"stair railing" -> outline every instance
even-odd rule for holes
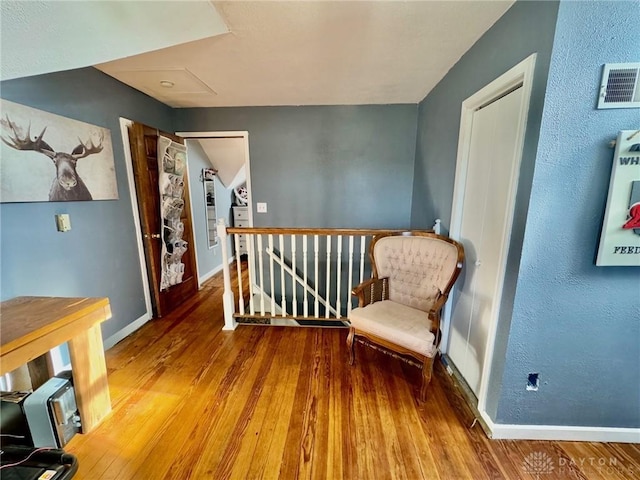
[[[339,229],[286,228],[244,228],[226,227],[222,219],[217,227],[222,252],[224,284],[223,302],[225,322],[224,330],[232,330],[236,328],[238,320],[262,320],[269,323],[282,324],[272,320],[285,319],[303,325],[345,326],[351,310],[355,305],[351,292],[353,288],[371,275],[368,247],[373,235],[403,232],[403,230]],[[237,301],[232,288],[232,270],[229,263],[228,246],[232,238],[235,247],[234,254],[237,260],[242,256],[238,248],[240,235],[244,235],[247,240],[247,257],[248,279],[243,281],[242,262],[236,260]],[[440,229],[437,221],[434,229]]]

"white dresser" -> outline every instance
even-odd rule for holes
[[[233,213],[233,217],[234,227],[249,227],[249,217],[248,206],[232,206]],[[242,255],[248,254],[247,244],[247,240],[245,235],[238,235],[238,244],[235,251],[237,254]]]

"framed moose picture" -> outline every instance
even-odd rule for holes
[[[118,198],[113,152],[110,130],[0,99],[0,129],[1,133],[0,154],[0,203],[23,202],[110,200]]]

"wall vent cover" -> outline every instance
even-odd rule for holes
[[[617,108],[640,108],[640,63],[628,63],[624,64],[604,64],[602,81],[598,103],[598,109]]]

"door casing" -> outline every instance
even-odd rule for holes
[[[207,138],[215,138],[238,137],[244,139],[245,160],[246,178],[246,183],[248,194],[248,218],[249,227],[253,227],[253,207],[251,181],[251,179],[248,132],[246,131],[195,131],[193,132],[176,132],[176,135],[186,139]]]
[[[112,346],[139,328],[145,323],[152,318],[153,312],[152,306],[151,291],[144,250],[141,222],[139,211],[137,195],[129,140],[128,127],[134,123],[132,120],[120,117],[120,127],[123,145],[132,213],[136,232],[136,238],[146,311],[142,316],[135,320],[122,331],[104,341],[106,345]],[[209,138],[235,136],[244,138],[245,144],[245,161],[249,206],[252,206],[252,197],[248,135],[248,131],[208,131],[206,132],[177,132],[176,135],[184,138],[205,137]],[[249,207],[249,224],[253,227],[253,209]]]
[[[509,245],[512,228],[518,182],[528,115],[536,57],[535,53],[524,60],[468,98],[462,103],[461,118],[456,165],[450,232],[450,237],[459,241],[461,232],[465,190],[469,160],[473,113],[483,106],[493,102],[519,86],[523,89],[522,104],[517,131],[516,165],[510,183],[509,205],[506,223],[506,236],[504,245]],[[489,375],[492,363],[498,319],[498,307],[492,314],[487,343],[486,357],[481,375],[478,399],[478,410],[485,414]],[[501,302],[501,295],[506,270],[507,250],[501,252],[499,263],[498,298],[494,299],[495,305],[499,306]],[[445,311],[443,326],[443,338],[441,343],[444,354],[448,345],[451,325],[451,305]],[[456,298],[453,293],[449,298]]]

